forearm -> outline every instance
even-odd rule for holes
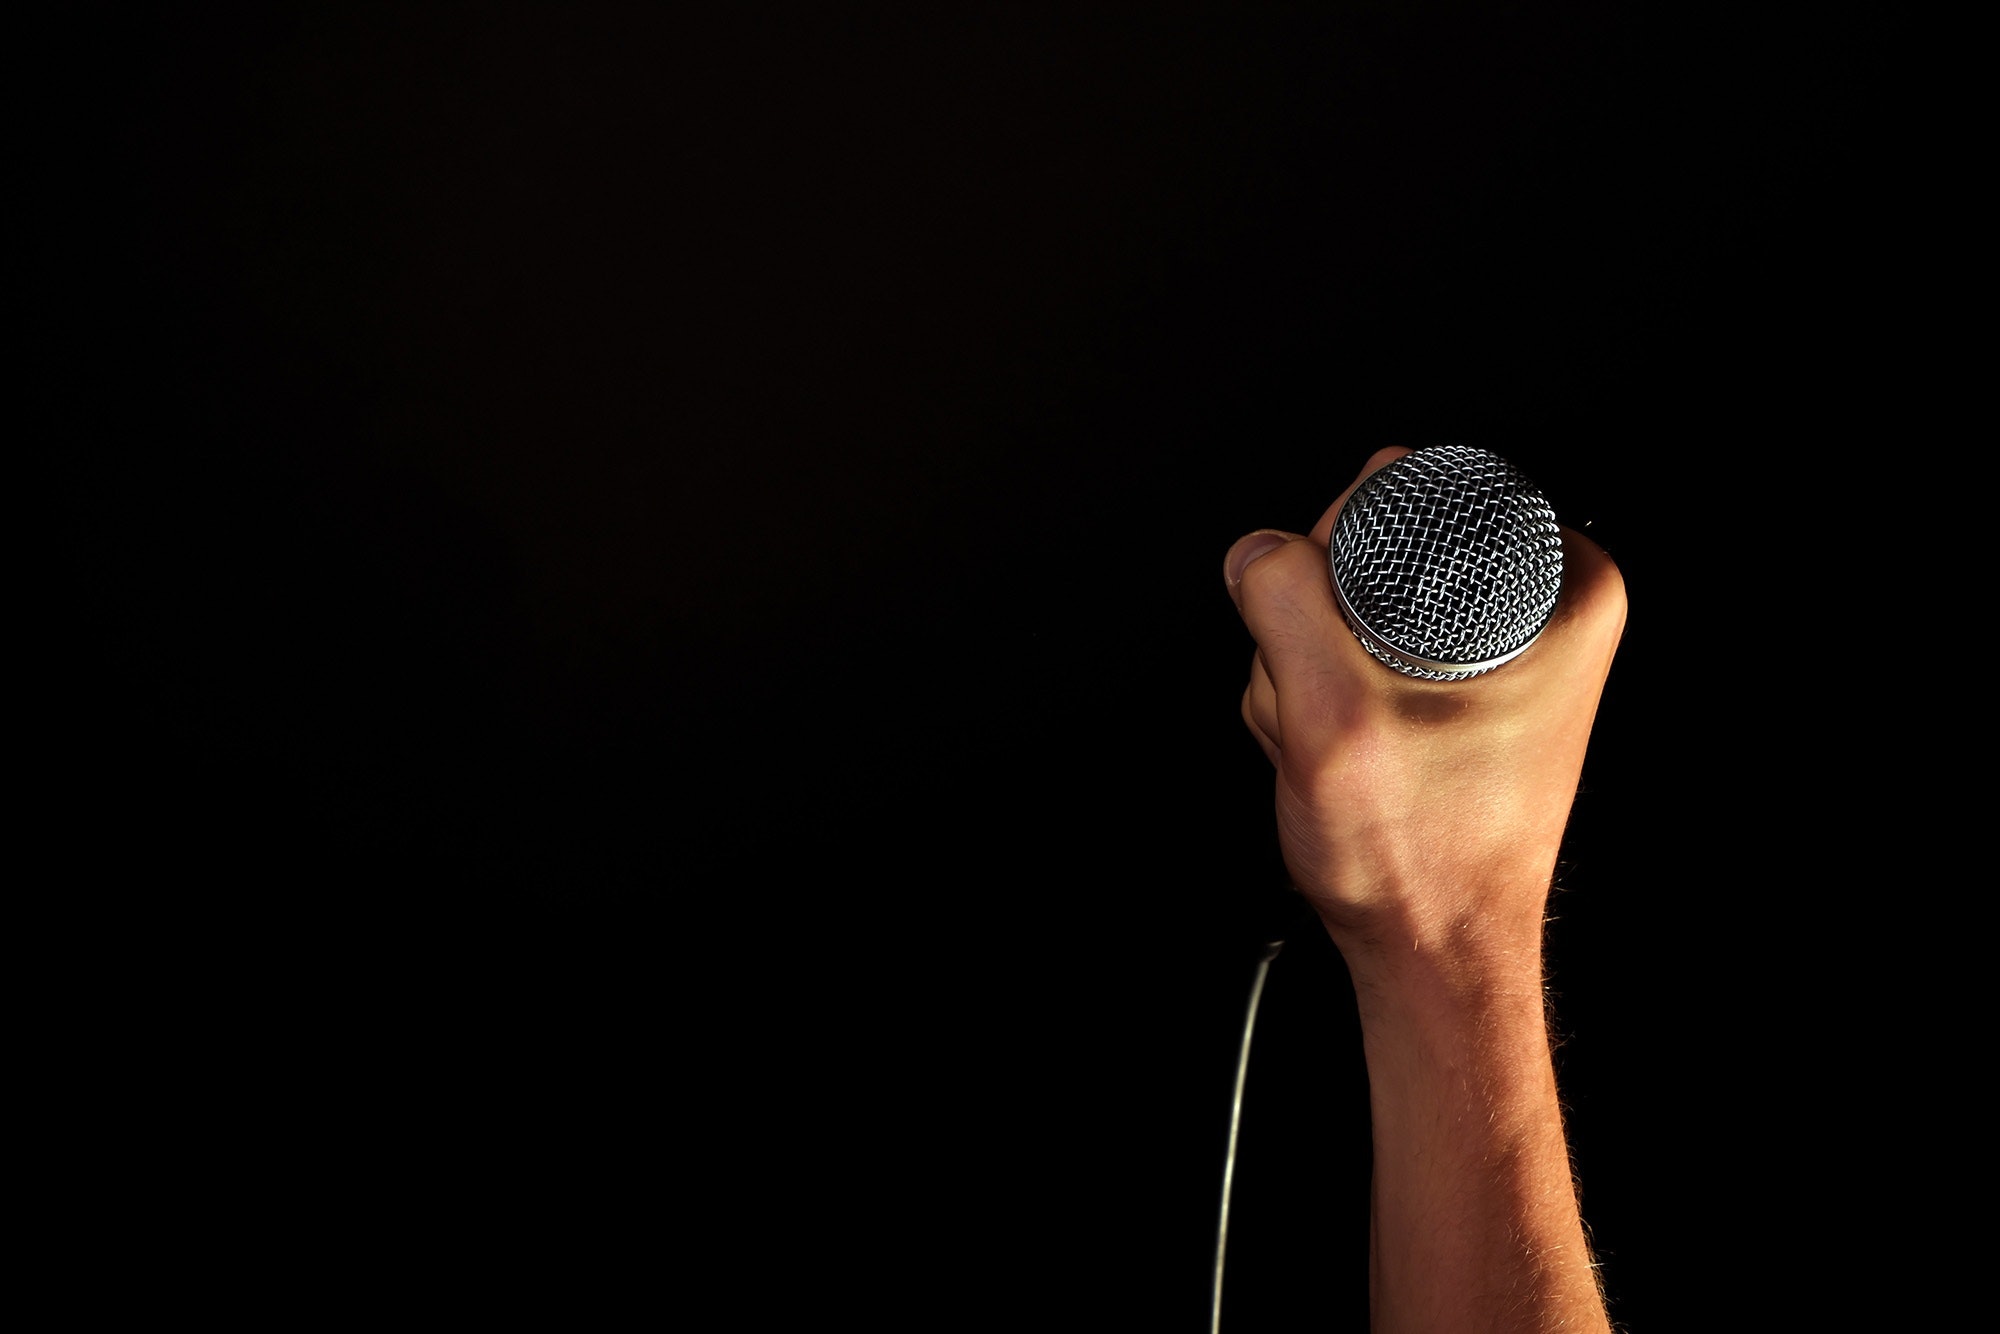
[[[1609,1330],[1577,1203],[1549,1044],[1537,939],[1512,944],[1405,942],[1379,953],[1352,950],[1371,1093],[1374,1150],[1371,1279],[1375,1334],[1551,1334]]]

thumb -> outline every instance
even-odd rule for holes
[[[1333,595],[1327,547],[1311,538],[1266,529],[1240,538],[1225,560],[1225,581],[1272,677],[1282,682],[1294,668],[1312,671],[1350,636]]]
[[[1270,750],[1287,750],[1299,744],[1311,748],[1334,721],[1325,701],[1351,692],[1348,683],[1357,668],[1351,657],[1364,659],[1334,601],[1327,548],[1311,538],[1264,529],[1237,540],[1225,560],[1225,582],[1258,649],[1244,703],[1245,720]]]
[[[1237,540],[1227,552],[1224,563],[1225,587],[1240,611],[1242,607],[1240,587],[1248,566],[1277,548],[1289,542],[1300,540],[1299,535],[1273,529],[1264,529],[1249,534]]]

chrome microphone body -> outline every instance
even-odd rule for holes
[[[1489,672],[1524,652],[1550,621],[1560,594],[1564,544],[1554,510],[1540,488],[1519,469],[1493,451],[1467,445],[1433,445],[1404,455],[1362,479],[1337,517],[1328,543],[1335,596],[1356,638],[1373,657],[1407,676],[1434,681],[1459,681]]]

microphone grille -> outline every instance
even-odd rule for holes
[[[1337,517],[1329,544],[1335,595],[1357,638],[1374,657],[1405,675],[1436,681],[1461,680],[1491,670],[1524,651],[1545,627],[1556,606],[1563,568],[1562,537],[1553,509],[1536,484],[1499,454],[1469,445],[1438,445],[1412,451],[1364,478]]]

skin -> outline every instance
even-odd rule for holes
[[[1477,678],[1444,684],[1404,677],[1367,656],[1333,601],[1326,547],[1336,514],[1363,477],[1409,450],[1379,450],[1306,535],[1264,530],[1237,540],[1225,559],[1225,582],[1257,646],[1242,703],[1242,717],[1274,767],[1277,834],[1292,883],[1315,911],[1348,965],[1357,997],[1370,1086],[1374,1156],[1370,1273],[1375,1334],[1602,1333],[1611,1329],[1577,1202],[1547,1031],[1542,948],[1547,900],[1599,700],[1627,618],[1621,573],[1597,545],[1565,528],[1563,591],[1553,621],[1521,657]]]

